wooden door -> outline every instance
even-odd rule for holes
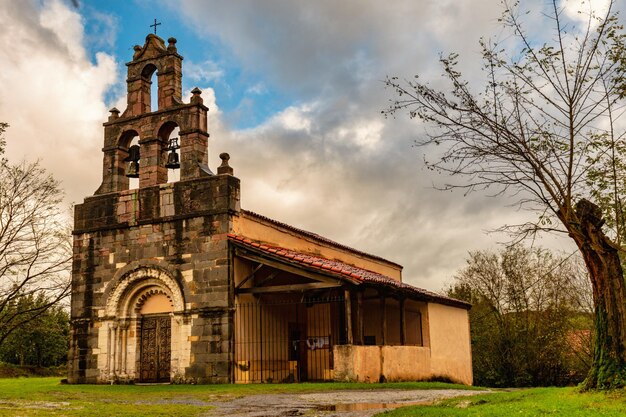
[[[140,356],[141,382],[169,382],[170,378],[171,344],[171,320],[169,316],[153,316],[142,318],[141,327],[141,342],[140,344],[141,352]]]

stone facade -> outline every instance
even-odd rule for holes
[[[128,107],[122,115],[114,108],[104,127],[103,182],[94,195],[75,207],[73,280],[72,285],[72,336],[69,361],[69,381],[73,383],[96,383],[139,379],[139,348],[141,310],[143,303],[153,294],[164,294],[171,301],[171,309],[162,313],[171,318],[171,379],[190,382],[226,382],[230,380],[233,298],[227,235],[239,210],[239,182],[227,165],[228,156],[223,154],[224,164],[213,176],[207,166],[207,109],[202,103],[201,92],[196,88],[189,104],[181,101],[181,57],[176,53],[175,40],[170,38],[168,48],[156,35],[149,35],[143,48],[136,46],[133,61],[128,64]],[[167,169],[164,164],[169,136],[175,127],[179,127],[181,171],[180,181],[167,184]],[[141,157],[138,189],[130,190],[125,170],[130,140],[138,135]],[[150,113],[150,77],[157,70],[159,109]]]

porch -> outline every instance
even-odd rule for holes
[[[387,378],[379,365],[367,371],[354,366],[354,359],[364,352],[377,360],[368,359],[368,363],[385,363],[388,370],[394,367],[398,370],[389,374],[395,379],[404,379],[402,369],[408,366],[413,368],[419,363],[414,361],[415,354],[428,357],[428,304],[423,294],[417,294],[398,281],[394,287],[391,277],[377,282],[365,282],[352,270],[350,276],[311,264],[295,266],[293,261],[245,244],[233,246],[235,294],[233,380],[237,383],[323,381],[350,379],[365,380],[373,382]],[[419,375],[427,375],[431,368],[427,365]]]

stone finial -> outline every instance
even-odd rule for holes
[[[139,45],[136,45],[133,47],[134,51],[133,60],[138,58],[140,55],[143,48]]]
[[[114,107],[109,110],[110,114],[108,120],[111,121],[119,118],[120,111],[115,107]]]
[[[170,52],[177,52],[176,44],[177,42],[176,38],[172,37],[168,38],[168,45],[167,50]]]
[[[222,159],[222,164],[218,167],[217,171],[218,175],[233,175],[234,171],[232,167],[230,167],[228,162],[230,158],[229,154],[227,153],[222,153],[218,156]]]
[[[192,95],[190,102],[196,104],[203,104],[203,100],[201,96],[202,92],[198,87],[196,87],[191,91]]]

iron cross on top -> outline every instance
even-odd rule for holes
[[[150,27],[154,27],[154,34],[156,35],[157,30],[157,26],[160,25],[161,25],[161,22],[157,23],[157,19],[154,19],[154,24],[150,25]]]

